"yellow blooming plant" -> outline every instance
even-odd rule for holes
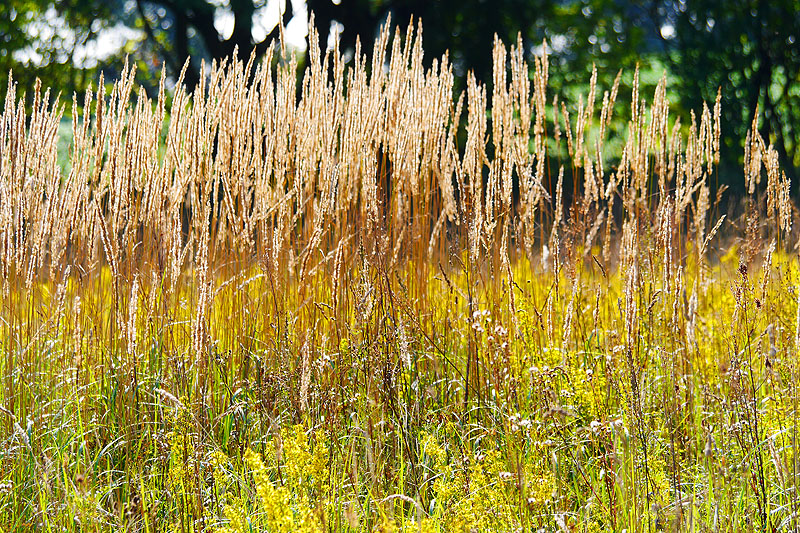
[[[324,498],[328,489],[328,451],[319,433],[313,448],[302,425],[297,425],[280,431],[280,438],[271,441],[266,465],[259,453],[249,449],[245,453],[243,458],[248,474],[251,478],[256,501],[253,512],[249,514],[242,504],[226,504],[223,514],[227,525],[217,530],[222,533],[237,533],[249,531],[288,532],[311,532],[322,531],[325,518]],[[214,459],[215,463],[220,464],[223,454],[217,454]],[[215,473],[220,480],[225,476]]]

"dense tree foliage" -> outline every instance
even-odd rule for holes
[[[674,19],[674,41],[669,48],[671,62],[684,107],[697,108],[703,100],[713,100],[719,87],[723,102],[723,128],[725,132],[723,160],[734,160],[742,151],[741,145],[758,107],[763,119],[760,126],[762,136],[773,143],[780,156],[783,168],[794,178],[800,165],[800,153],[797,149],[800,137],[800,46],[797,42],[800,37],[800,3],[794,0],[720,2],[710,0],[680,3],[671,15]]]
[[[71,95],[73,91],[80,91],[96,77],[98,63],[86,60],[85,53],[93,40],[101,30],[117,22],[118,2],[114,0],[100,2],[75,0],[13,0],[9,2],[0,2],[0,86],[4,95],[10,69],[21,90],[30,93],[36,79],[41,79],[45,85],[66,95]]]

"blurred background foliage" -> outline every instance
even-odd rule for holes
[[[747,130],[758,107],[762,117],[761,134],[777,148],[783,167],[794,182],[800,168],[800,50],[800,0],[646,0],[642,2],[619,0],[52,0],[15,0],[0,2],[0,85],[7,86],[9,69],[23,92],[30,93],[37,77],[67,99],[96,81],[101,71],[107,80],[115,79],[126,57],[137,64],[137,76],[145,91],[155,96],[162,67],[171,87],[188,60],[185,82],[191,87],[199,81],[202,60],[222,59],[237,50],[241,58],[263,53],[282,32],[288,47],[304,61],[309,15],[312,11],[324,48],[337,40],[345,54],[351,56],[357,40],[368,53],[381,26],[389,18],[403,28],[412,20],[424,20],[424,49],[429,63],[448,51],[461,88],[469,71],[491,86],[492,44],[495,34],[509,44],[521,33],[529,56],[541,53],[545,38],[551,55],[551,91],[577,106],[577,96],[586,90],[593,66],[597,66],[599,87],[608,89],[621,68],[624,86],[630,86],[636,65],[640,68],[644,94],[651,98],[653,87],[664,73],[669,77],[669,97],[685,124],[691,123],[690,110],[701,110],[704,101],[712,105],[720,89],[723,103],[723,132],[720,183],[742,184],[740,165]]]

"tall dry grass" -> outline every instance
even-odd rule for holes
[[[68,170],[58,165],[57,133],[64,105],[37,85],[26,97],[10,82],[0,123],[0,264],[3,452],[0,471],[8,485],[0,510],[12,529],[55,526],[83,530],[127,523],[157,531],[164,520],[185,531],[237,525],[234,500],[207,476],[220,451],[255,472],[256,485],[294,487],[280,466],[287,426],[302,424],[329,453],[327,488],[309,496],[319,528],[369,528],[392,518],[420,527],[610,529],[796,527],[796,352],[800,338],[796,261],[784,257],[795,241],[789,183],[755,121],[747,142],[743,171],[748,195],[740,210],[726,211],[714,186],[719,155],[719,98],[684,125],[671,114],[664,80],[648,103],[634,78],[629,101],[620,76],[608,91],[597,86],[594,72],[586,96],[569,103],[548,92],[549,61],[546,55],[527,60],[524,44],[495,42],[492,90],[471,76],[458,94],[447,55],[424,67],[421,25],[393,35],[384,27],[369,58],[358,48],[348,63],[337,48],[321,54],[312,25],[306,69],[274,47],[260,61],[214,63],[192,95],[179,84],[152,101],[134,84],[134,69],[72,101],[73,127]],[[278,466],[266,477],[245,450],[267,451],[275,442]],[[469,481],[482,476],[500,493],[485,495]],[[243,508],[255,506],[241,477],[237,485]],[[734,270],[725,267],[723,244],[736,254]],[[446,501],[442,478],[462,496]],[[731,475],[734,459],[746,469]]]

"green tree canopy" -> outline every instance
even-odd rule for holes
[[[797,0],[747,1],[722,2],[702,0],[677,4],[664,22],[674,24],[674,36],[668,46],[669,56],[684,107],[697,109],[703,100],[712,101],[721,88],[724,139],[722,144],[724,162],[737,161],[742,153],[744,140],[758,108],[762,118],[760,129],[762,136],[774,145],[780,156],[782,166],[792,178],[797,178],[800,167],[800,56],[800,4]]]
[[[44,84],[57,92],[68,95],[81,90],[96,77],[98,64],[89,57],[93,41],[100,31],[117,22],[116,8],[120,7],[115,0],[101,2],[72,0],[15,0],[0,3],[0,83],[5,93],[9,71],[13,69],[13,77],[19,84],[20,90],[29,92],[37,77],[42,79]]]

